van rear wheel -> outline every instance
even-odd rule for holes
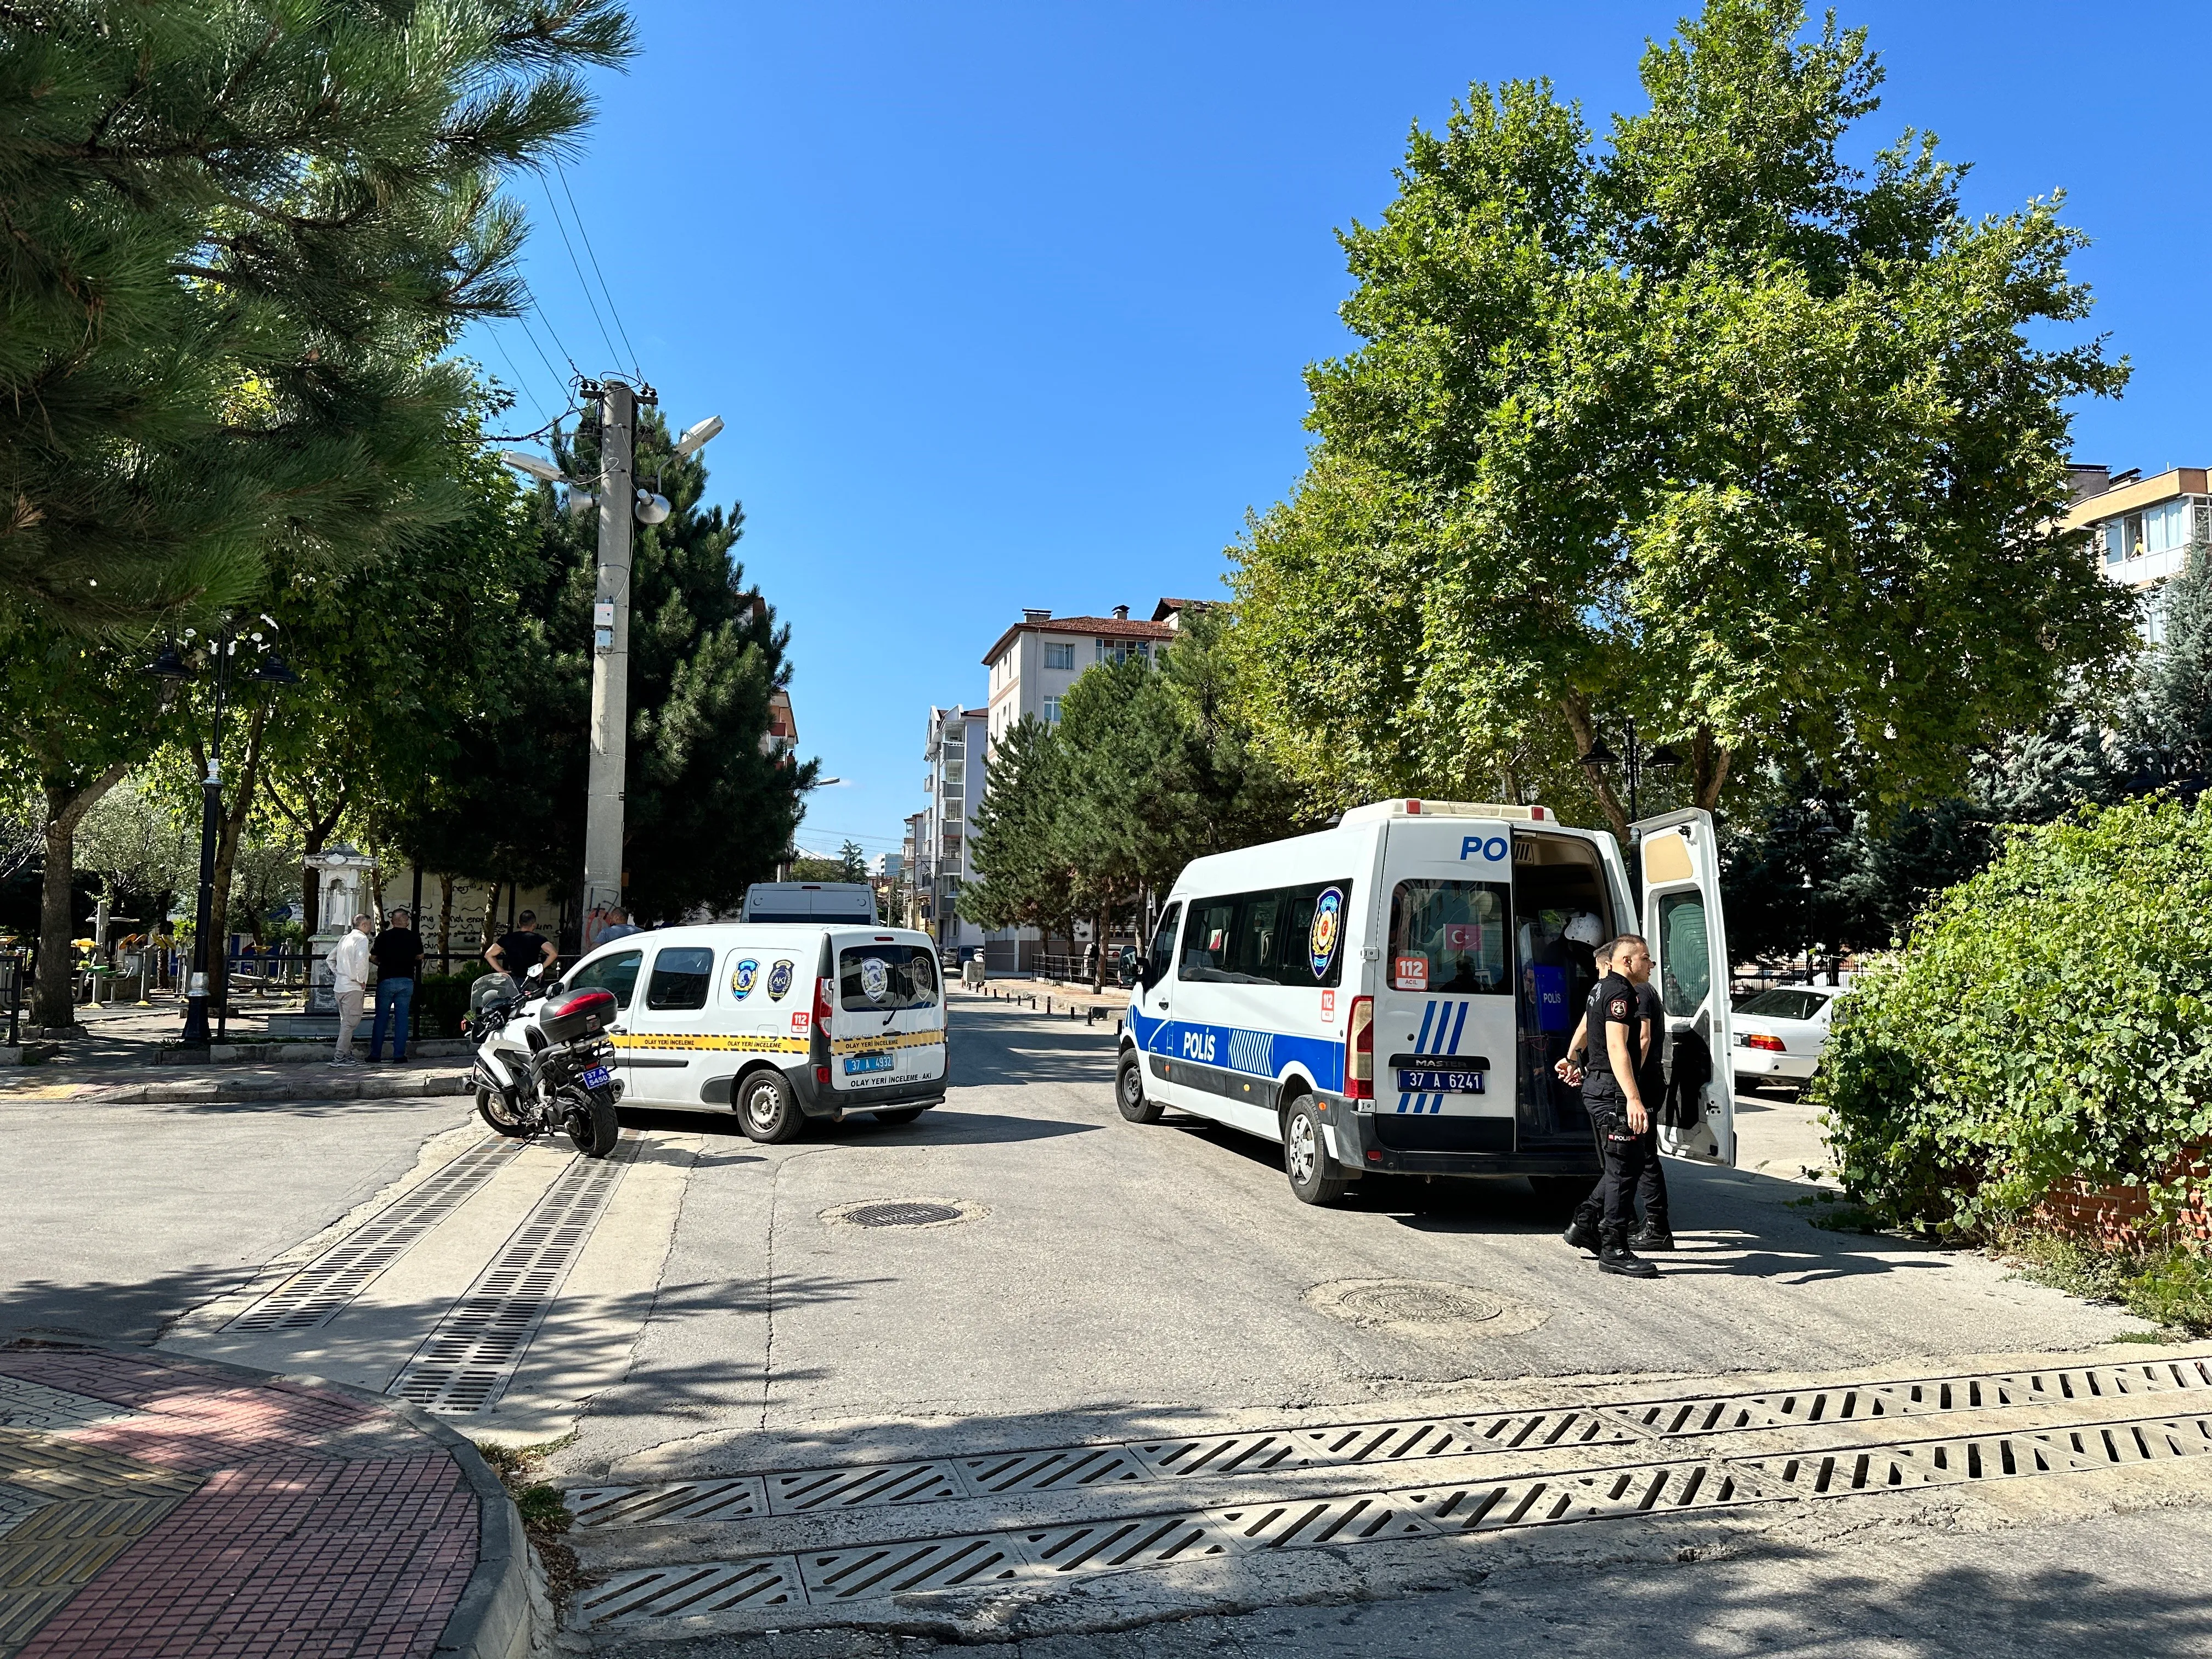
[[[780,1073],[763,1068],[743,1080],[738,1097],[738,1109],[743,1132],[751,1139],[764,1144],[781,1144],[797,1137],[805,1121],[788,1082]]]
[[[1284,1124],[1285,1164],[1292,1192],[1303,1203],[1319,1206],[1331,1204],[1341,1198],[1350,1183],[1334,1172],[1320,1118],[1310,1097],[1300,1097],[1288,1108]]]
[[[1147,1100],[1145,1095],[1141,1057],[1134,1048],[1123,1053],[1117,1072],[1115,1091],[1117,1105],[1122,1116],[1131,1123],[1147,1124],[1157,1122],[1164,1114],[1162,1104]]]

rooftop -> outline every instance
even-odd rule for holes
[[[1177,630],[1167,623],[1133,620],[1126,616],[1050,617],[1049,611],[1024,611],[1024,620],[1009,626],[981,659],[986,666],[996,661],[1017,636],[1024,632],[1066,634],[1101,639],[1155,641],[1172,641]]]

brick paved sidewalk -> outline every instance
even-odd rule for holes
[[[511,1507],[465,1441],[427,1419],[352,1390],[131,1350],[43,1345],[0,1347],[0,1659],[206,1659],[295,1655],[339,1659],[429,1659],[445,1635],[462,1653],[512,1652],[524,1633],[511,1614],[515,1595],[471,1582],[483,1559],[495,1578],[522,1571],[506,1544]],[[488,1596],[507,1606],[497,1642],[481,1641]],[[455,1622],[467,1591],[471,1613]]]

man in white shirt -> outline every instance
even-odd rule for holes
[[[351,928],[331,952],[329,963],[338,1013],[338,1026],[332,1066],[358,1064],[353,1050],[354,1036],[359,1024],[368,986],[372,919],[368,914],[354,916]]]

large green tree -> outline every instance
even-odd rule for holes
[[[1269,748],[1346,798],[1407,788],[1454,793],[1562,783],[1602,726],[1625,716],[1685,750],[1691,799],[1710,807],[1746,757],[1766,757],[1892,803],[1954,792],[1974,745],[2038,720],[2078,670],[2112,664],[2129,645],[2127,605],[2062,530],[2069,398],[2117,391],[2125,369],[2052,330],[2085,317],[2090,298],[2065,267],[2081,240],[2048,200],[1983,219],[1961,209],[1960,169],[1911,131],[1863,173],[1844,159],[1851,129],[1876,108],[1881,72],[1861,31],[1807,38],[1796,0],[1714,0],[1642,60],[1647,110],[1615,118],[1602,142],[1544,82],[1474,87],[1440,133],[1413,132],[1395,201],[1343,237],[1356,287],[1341,314],[1365,344],[1308,373],[1317,449],[1293,496],[1255,521],[1239,549],[1237,647]],[[1608,778],[1582,778],[1618,831],[1627,817]]]
[[[495,190],[501,170],[540,164],[571,141],[590,114],[578,70],[619,61],[629,50],[629,22],[611,0],[405,0],[374,5],[270,0],[70,0],[0,14],[0,597],[76,624],[134,621],[249,594],[272,542],[341,557],[456,510],[435,451],[473,390],[464,368],[437,355],[466,321],[515,309],[521,214]]]
[[[769,696],[789,683],[788,634],[732,554],[742,531],[742,509],[703,504],[708,473],[699,456],[677,459],[663,418],[649,406],[641,410],[635,440],[638,477],[654,480],[673,509],[663,524],[635,526],[632,562],[624,854],[630,909],[648,921],[675,921],[696,908],[734,908],[747,884],[769,877],[790,842],[817,763],[800,763],[767,743]],[[423,810],[393,825],[394,842],[433,868],[568,890],[580,884],[585,818],[597,520],[565,513],[550,487],[541,487],[526,503],[534,543],[477,716],[453,732]],[[569,477],[589,477],[598,471],[596,436],[589,427],[557,451]]]

